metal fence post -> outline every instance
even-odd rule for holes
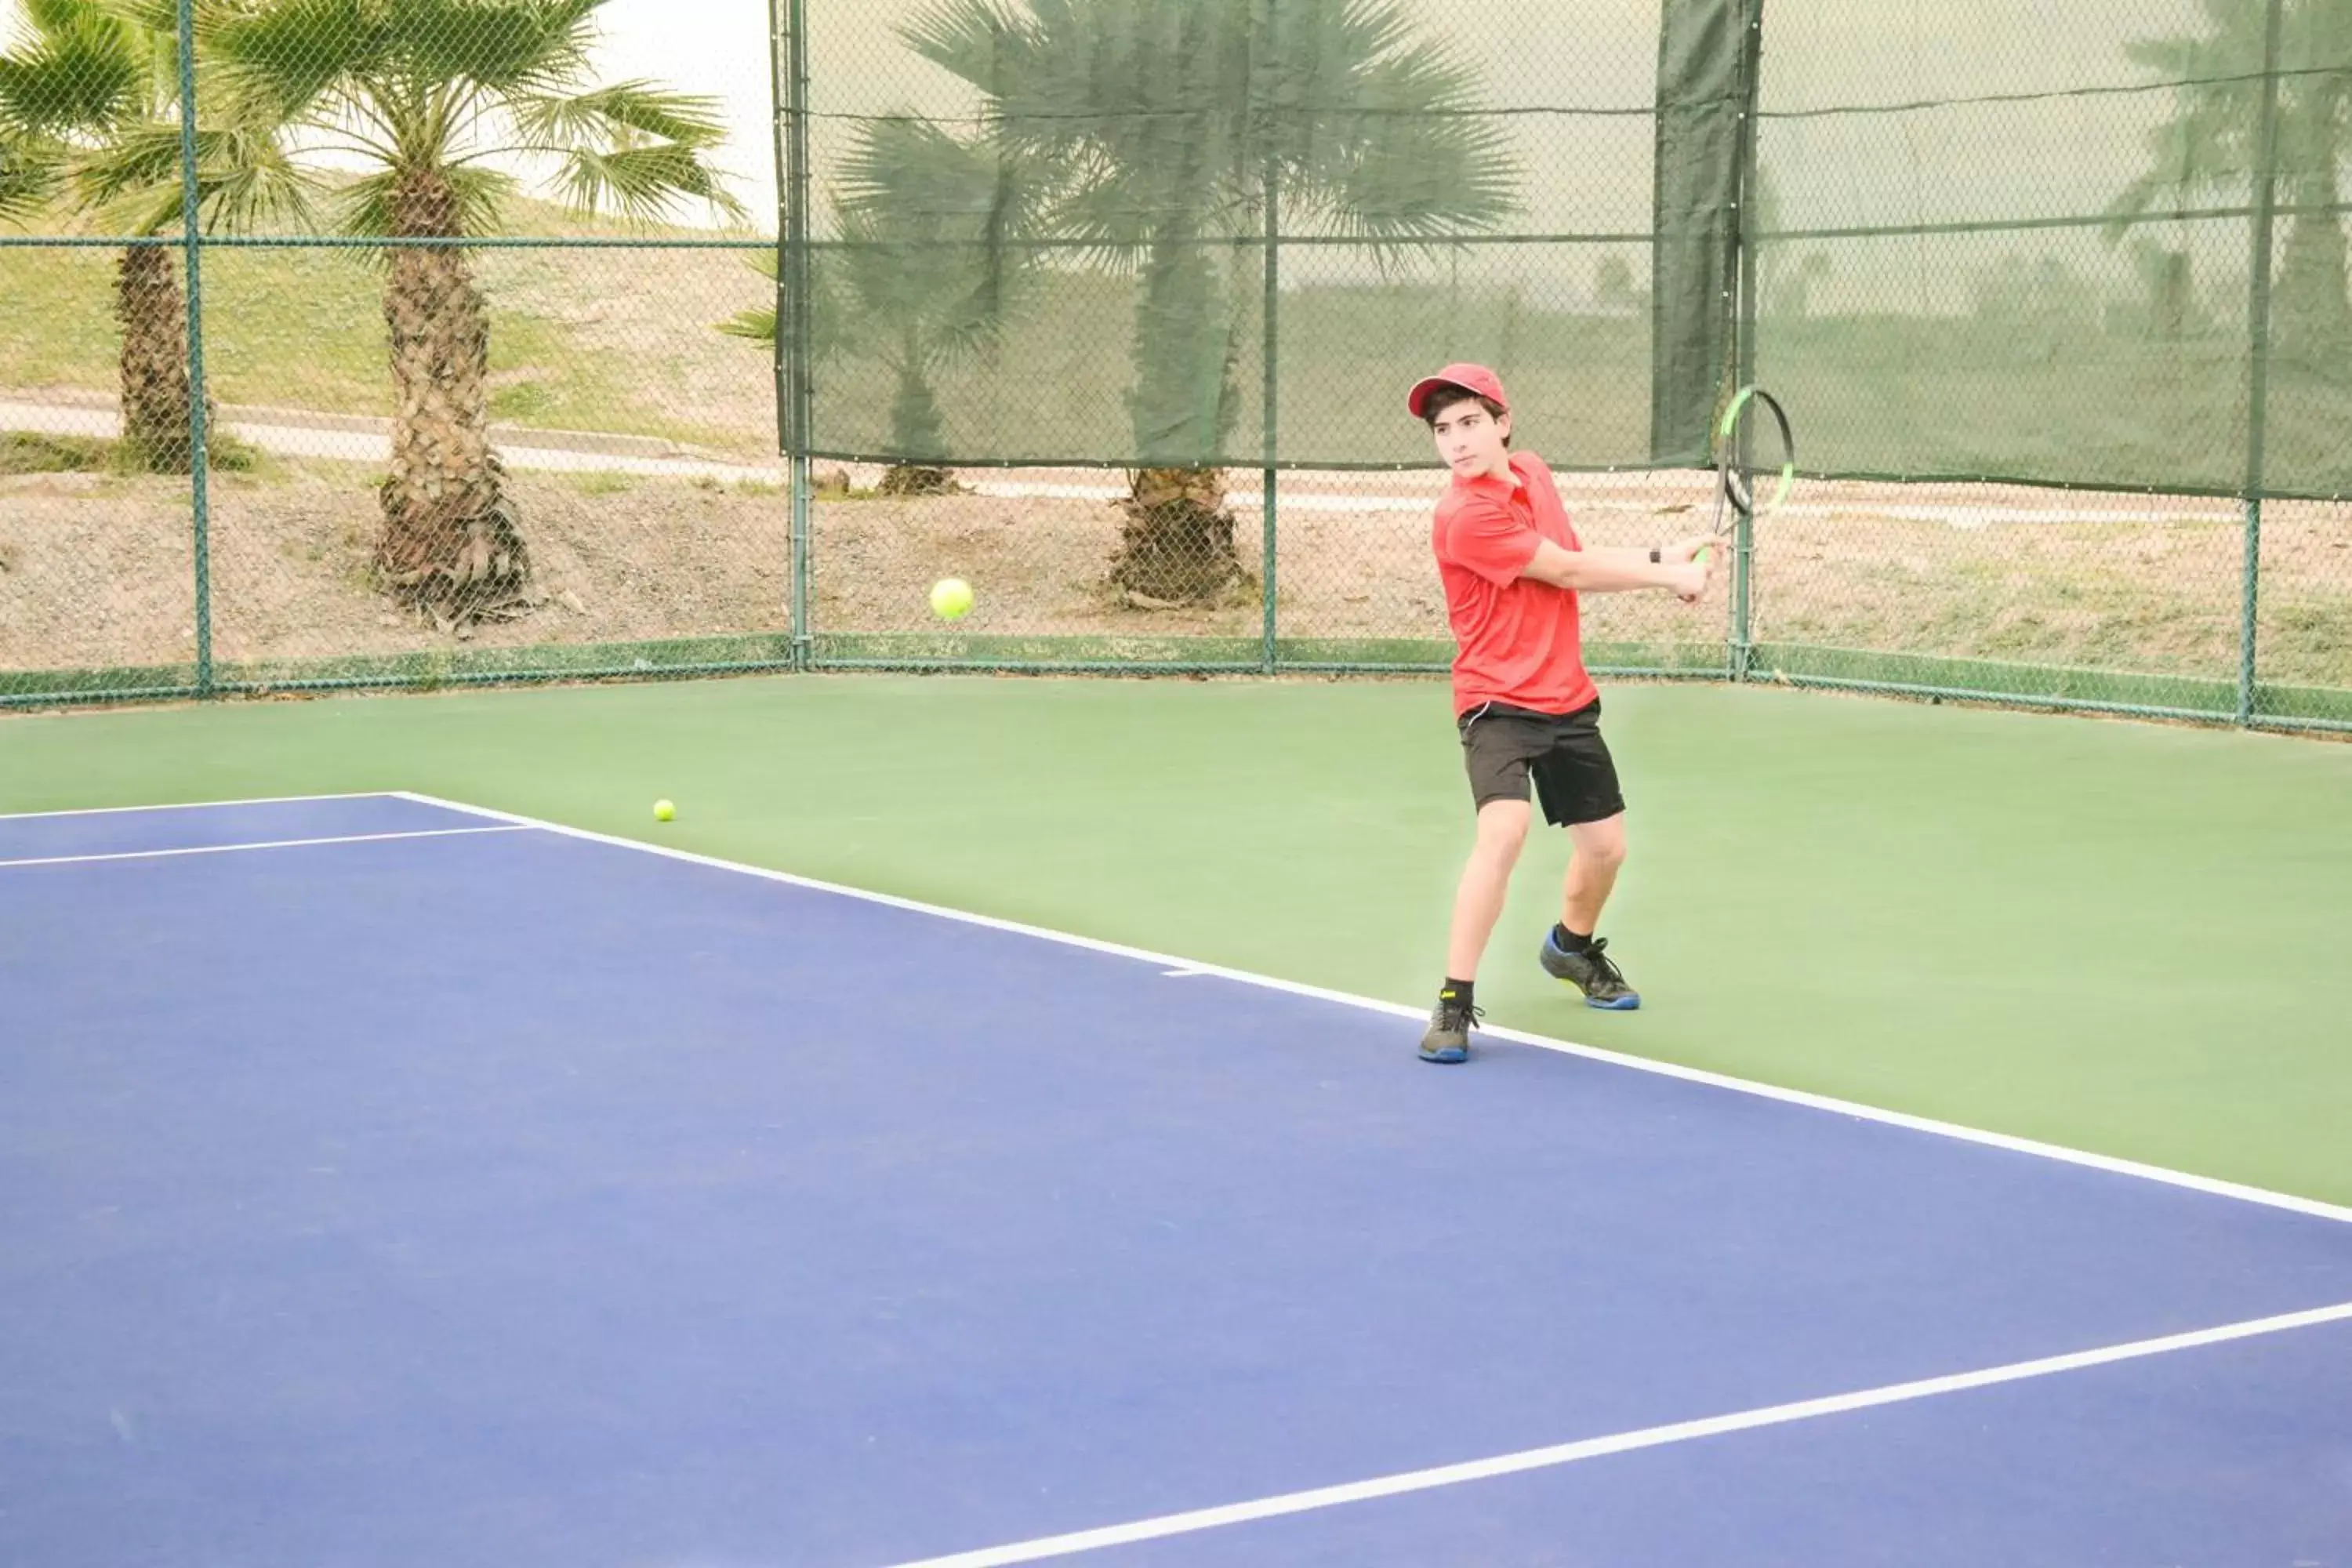
[[[1759,173],[1759,118],[1762,14],[1762,0],[1747,0],[1741,52],[1740,170],[1735,231],[1738,264],[1737,322],[1733,338],[1738,386],[1752,385],[1756,376],[1756,327],[1759,309],[1755,212]],[[1751,517],[1743,510],[1737,518],[1733,552],[1730,671],[1733,681],[1748,680],[1753,658],[1752,593],[1754,578],[1754,535]],[[1752,433],[1743,420],[1739,460],[1744,467],[1752,464]]]
[[[1263,672],[1270,676],[1277,668],[1277,405],[1279,198],[1280,173],[1270,109],[1267,127],[1268,142],[1264,179],[1265,239],[1262,363],[1262,568]]]
[[[808,163],[806,132],[808,82],[804,0],[770,0],[772,79],[779,228],[775,296],[776,325],[775,373],[780,454],[786,459],[791,518],[791,608],[793,666],[805,671],[814,660],[810,580],[813,563],[810,437]]]
[[[196,689],[200,696],[212,696],[215,686],[210,570],[207,388],[205,363],[200,186],[197,160],[194,0],[178,0],[176,19],[184,264],[190,404],[190,448],[193,525],[194,626]]]
[[[2278,72],[2284,0],[2268,0],[2252,226],[2248,328],[2250,342],[2247,461],[2243,490],[2244,521],[2236,719],[2241,725],[2252,722],[2258,698],[2258,616],[2260,584],[2262,504],[2263,491],[2276,168]]]

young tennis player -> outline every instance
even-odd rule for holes
[[[1424,1060],[1451,1064],[1467,1059],[1476,970],[1504,905],[1509,878],[1530,826],[1529,778],[1549,823],[1567,828],[1573,845],[1560,920],[1544,938],[1538,961],[1549,974],[1578,987],[1590,1006],[1630,1011],[1640,1002],[1595,932],[1626,854],[1624,806],[1613,762],[1600,731],[1601,699],[1582,663],[1579,595],[1661,589],[1695,604],[1709,586],[1706,534],[1652,550],[1585,548],[1575,532],[1547,466],[1534,454],[1512,454],[1509,404],[1498,377],[1486,367],[1458,363],[1416,384],[1408,395],[1410,413],[1428,425],[1452,480],[1436,510],[1433,538],[1457,652],[1453,667],[1454,708],[1476,814],[1475,844],[1456,895],[1444,984],[1419,1052]]]

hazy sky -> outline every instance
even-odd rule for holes
[[[770,36],[766,0],[610,0],[602,12],[607,71],[614,78],[649,78],[674,88],[719,98],[733,130],[720,162],[735,178],[733,187],[739,198],[762,216],[761,226],[772,226],[775,203]]]

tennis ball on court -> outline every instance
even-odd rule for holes
[[[666,799],[656,802],[653,812],[658,821],[668,822],[674,818],[676,809],[672,802]]]
[[[973,607],[974,596],[971,585],[961,579],[949,578],[938,582],[930,591],[929,603],[934,614],[944,619],[954,620],[962,618]]]

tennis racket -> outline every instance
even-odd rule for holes
[[[1786,501],[1794,481],[1794,450],[1790,423],[1778,400],[1757,385],[1748,385],[1736,395],[1717,427],[1715,452],[1720,479],[1713,531],[1719,539],[1730,536],[1743,517],[1752,522],[1774,513]],[[1697,557],[1707,562],[1714,552],[1711,546]]]

